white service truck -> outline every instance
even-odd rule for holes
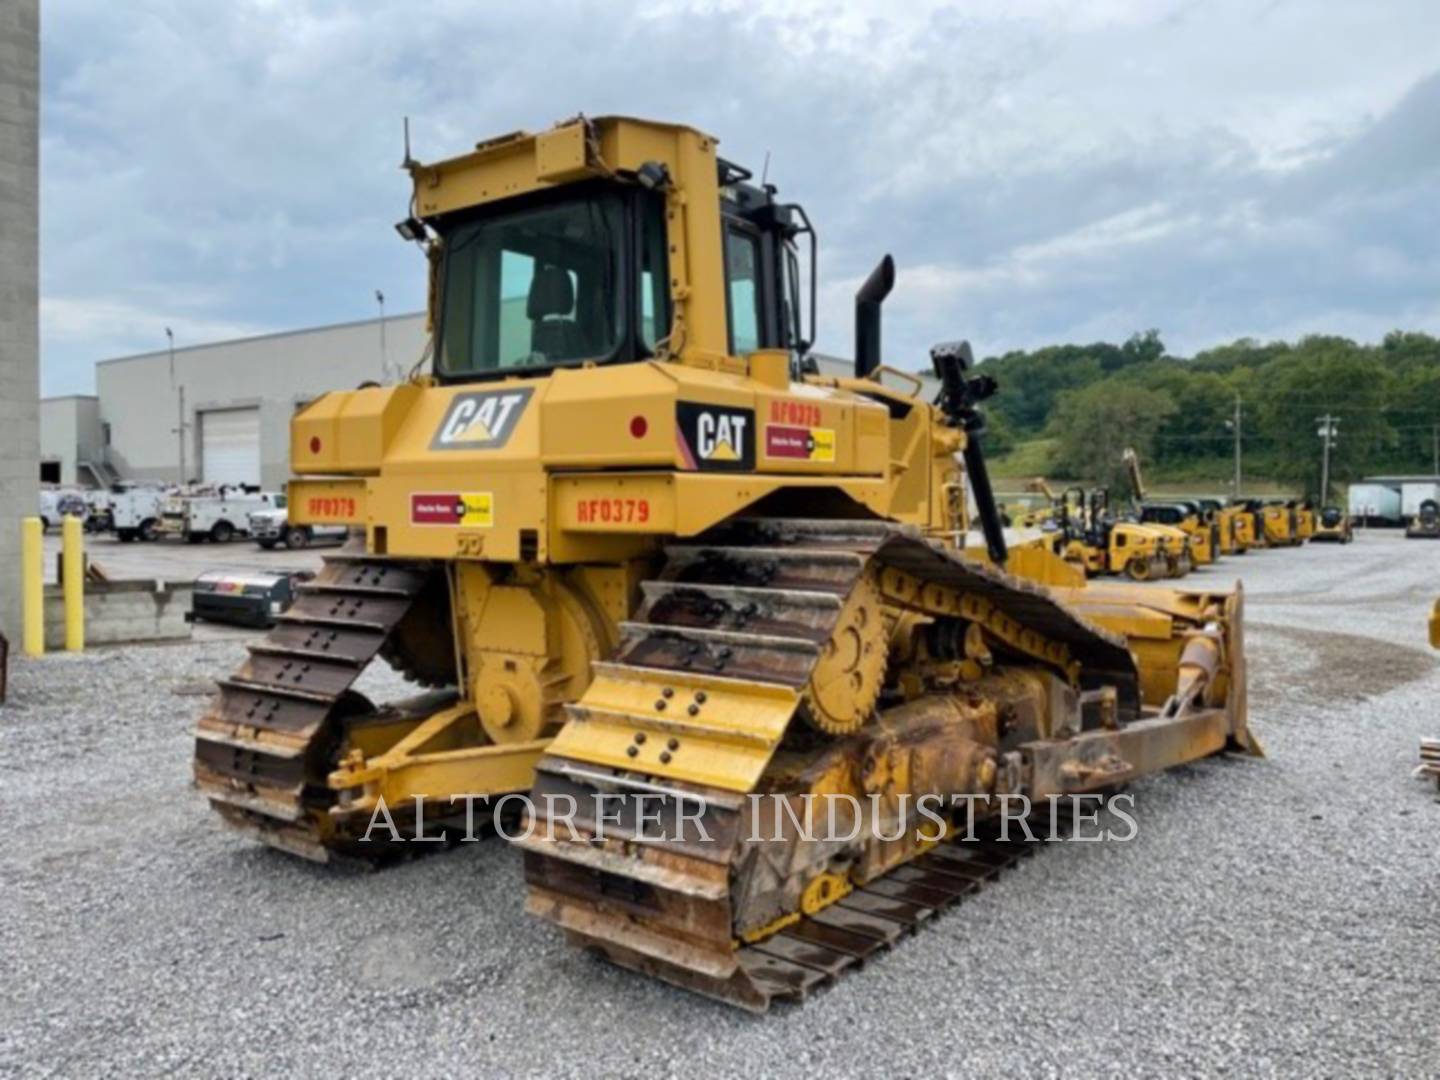
[[[167,497],[165,491],[157,487],[116,487],[110,492],[109,503],[110,525],[120,542],[152,541],[158,538],[160,525]]]
[[[268,550],[282,543],[291,550],[300,550],[308,547],[313,543],[343,543],[348,534],[348,528],[344,526],[304,525],[289,525],[285,495],[280,495],[274,508],[253,512],[249,517],[249,534],[260,546]]]
[[[60,525],[66,516],[75,516],[85,520],[89,518],[90,508],[85,497],[81,492],[71,489],[44,488],[39,493],[39,514],[42,524],[42,529],[47,532],[52,527]]]
[[[275,507],[277,501],[284,503],[284,494],[264,492],[246,487],[222,486],[213,490],[170,495],[165,502],[159,527],[160,535],[182,537],[187,543],[197,543],[206,539],[219,543],[225,543],[247,534],[250,514]]]

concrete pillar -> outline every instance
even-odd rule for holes
[[[5,0],[0,5],[0,625],[18,652],[20,636],[20,518],[38,513],[38,266],[39,0]]]

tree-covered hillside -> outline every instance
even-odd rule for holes
[[[988,438],[998,476],[1044,473],[1058,480],[1083,479],[1125,488],[1120,453],[1126,446],[1137,448],[1150,476],[1161,481],[1206,480],[1230,476],[1234,451],[1233,427],[1238,402],[1245,479],[1275,481],[1318,496],[1322,454],[1321,417],[1333,417],[1336,431],[1331,453],[1331,493],[1350,480],[1376,472],[1429,473],[1434,470],[1440,426],[1440,339],[1424,333],[1393,332],[1375,346],[1331,336],[1309,336],[1296,342],[1240,340],[1185,358],[1168,355],[1158,332],[1151,329],[1121,344],[1058,345],[986,359],[983,370],[997,378],[1001,390],[990,403],[991,432]]]

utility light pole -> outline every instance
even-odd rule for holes
[[[376,288],[375,296],[379,309],[380,318],[379,327],[381,360],[382,380],[388,380],[388,365],[386,353],[386,338],[385,299],[382,291]]]
[[[1316,422],[1321,425],[1316,433],[1321,437],[1323,446],[1322,457],[1322,477],[1320,499],[1322,506],[1328,501],[1328,497],[1331,449],[1338,432],[1337,428],[1338,418],[1327,413],[1324,417],[1316,417]]]
[[[178,389],[178,421],[176,430],[178,447],[179,483],[183,486],[186,481],[186,454],[184,393],[183,387]],[[175,370],[174,337],[172,328],[166,327],[165,331],[168,341],[170,382],[172,391],[177,391]]]
[[[1432,468],[1432,475],[1440,478],[1440,423],[1432,424],[1432,443],[1433,447]]]
[[[1242,415],[1240,394],[1236,393],[1235,399],[1233,419],[1226,422],[1226,426],[1232,429],[1234,437],[1234,470],[1232,495],[1234,499],[1239,499],[1242,480]]]

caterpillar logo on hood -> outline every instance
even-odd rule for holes
[[[726,471],[749,471],[755,468],[755,416],[753,410],[686,402],[677,402],[677,420],[678,450],[683,468],[690,469]]]
[[[461,393],[452,400],[444,418],[431,443],[431,450],[483,450],[503,447],[515,429],[533,392],[533,386],[510,389]]]

